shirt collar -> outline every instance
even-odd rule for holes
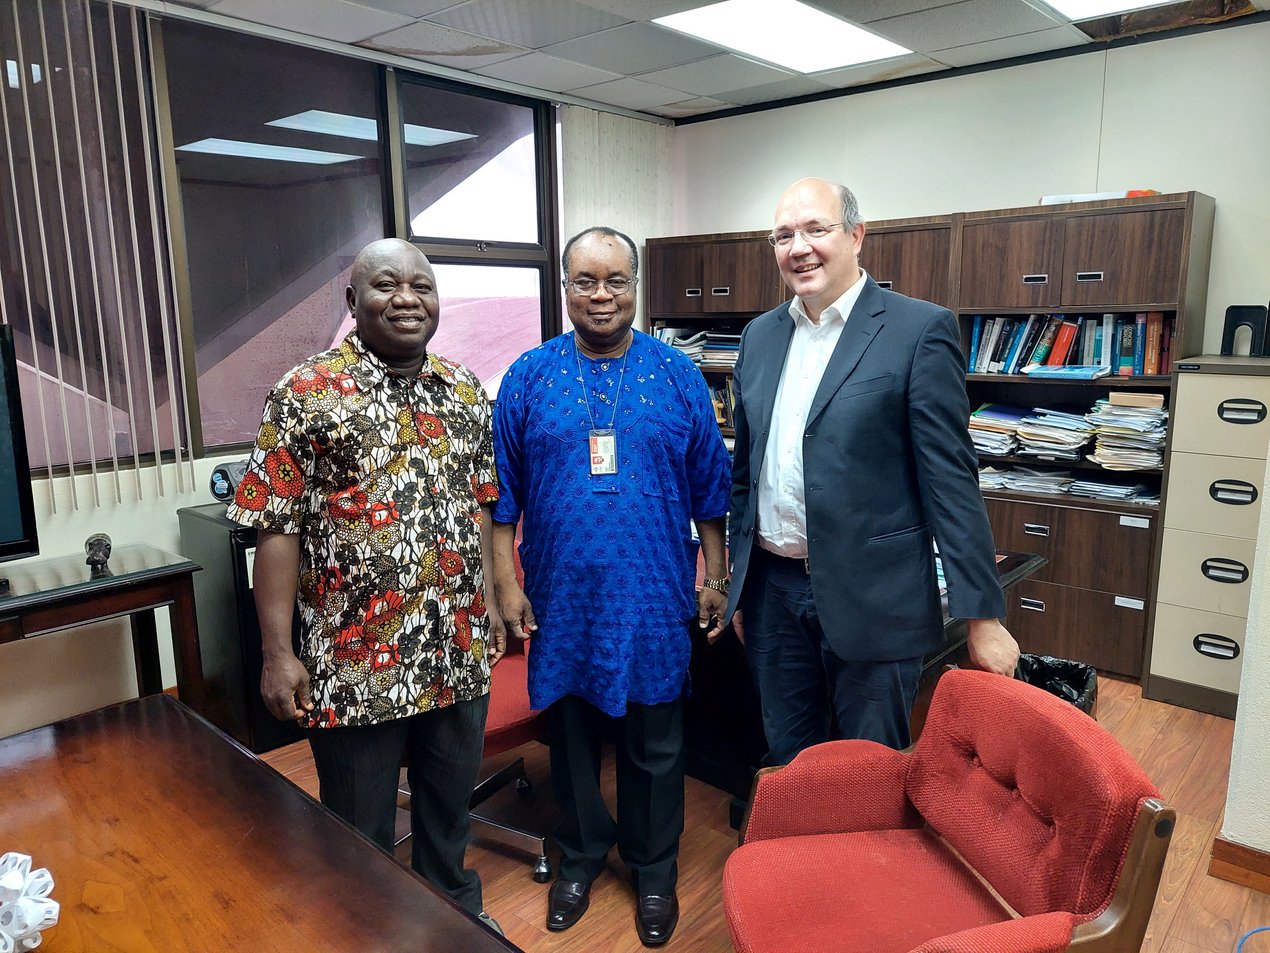
[[[340,349],[349,362],[349,370],[363,386],[374,386],[390,379],[405,381],[411,380],[390,369],[384,361],[366,347],[355,328],[341,342]],[[436,378],[450,385],[458,383],[454,364],[431,352],[427,352],[421,369],[414,381]]]
[[[820,317],[820,325],[825,326],[836,320],[845,322],[858,300],[867,282],[868,275],[861,268],[859,278],[837,299],[823,310]],[[796,323],[812,326],[799,296],[795,296],[790,303],[790,312]]]

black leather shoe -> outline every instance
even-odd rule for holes
[[[579,921],[588,908],[590,884],[560,880],[556,880],[550,888],[548,910],[546,923],[549,930],[562,931],[570,928]]]
[[[637,932],[642,943],[650,947],[660,946],[669,940],[677,924],[679,916],[679,906],[677,897],[673,892],[670,896],[658,895],[640,895],[637,901],[636,912]]]

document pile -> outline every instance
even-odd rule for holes
[[[693,332],[689,329],[662,327],[655,330],[655,336],[660,340],[671,345],[682,352],[696,363],[700,362],[707,335],[706,331]]]
[[[981,454],[1004,456],[1013,453],[1018,443],[1015,435],[1020,423],[1030,412],[1026,409],[998,403],[986,403],[971,414],[969,421],[970,434],[976,451]]]
[[[1085,419],[1096,428],[1095,452],[1088,458],[1108,469],[1118,471],[1153,470],[1162,468],[1168,411],[1162,408],[1122,406],[1100,398]]]
[[[31,870],[31,856],[10,851],[0,856],[0,952],[35,950],[42,942],[42,932],[55,925],[59,920],[60,904],[50,898],[54,883],[49,871],[43,868]]]
[[[1148,505],[1158,505],[1159,499],[1158,492],[1150,492],[1144,484],[1121,485],[1092,480],[1075,480],[1069,490],[1071,495],[1111,501],[1140,503]]]
[[[1018,455],[1035,457],[1039,459],[1063,461],[1080,461],[1082,448],[1094,437],[1095,427],[1087,422],[1084,413],[1042,408],[1034,408],[1033,414],[1022,420],[1017,431],[1020,444]]]
[[[1016,491],[1031,493],[1056,494],[1066,493],[1073,481],[1071,474],[1065,471],[1037,471],[1022,467],[1017,467],[1004,474],[1004,487]]]
[[[699,358],[693,358],[704,370],[730,371],[734,369],[739,354],[740,334],[716,332],[706,332]]]
[[[985,466],[979,470],[979,485],[981,489],[1001,489],[1005,487],[1005,477],[1009,471],[995,468],[991,466]]]

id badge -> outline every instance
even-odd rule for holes
[[[590,471],[591,475],[612,475],[617,473],[616,450],[616,431],[612,429],[592,429],[589,433],[589,445]]]

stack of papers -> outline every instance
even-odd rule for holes
[[[1070,473],[1061,471],[1042,472],[1019,467],[1005,473],[1003,480],[1005,488],[1022,492],[1056,494],[1065,493],[1073,482]]]
[[[663,328],[658,329],[657,337],[682,352],[696,363],[700,362],[707,336],[707,331],[699,331],[695,333],[685,329]]]
[[[706,332],[699,356],[693,358],[705,370],[733,370],[739,354],[740,334],[713,332]]]
[[[978,453],[1003,456],[1013,453],[1018,444],[1015,434],[1021,421],[1030,413],[1027,409],[1004,404],[985,403],[970,416],[969,429],[973,444]]]
[[[1122,471],[1161,469],[1166,436],[1167,411],[1160,408],[1146,408],[1115,405],[1104,399],[1099,399],[1085,419],[1096,428],[1095,452],[1088,458],[1108,469]]]
[[[1073,495],[1111,501],[1153,502],[1158,504],[1158,494],[1151,494],[1143,484],[1124,485],[1112,484],[1094,480],[1075,480],[1068,491]]]
[[[979,470],[979,485],[981,489],[1001,489],[1005,487],[1005,477],[1008,471],[1000,470],[990,466],[986,466]]]
[[[1020,443],[1019,456],[1032,456],[1040,459],[1066,461],[1080,461],[1082,448],[1094,437],[1095,427],[1087,422],[1085,414],[1046,408],[1035,408],[1033,414],[1021,420],[1017,433]]]

